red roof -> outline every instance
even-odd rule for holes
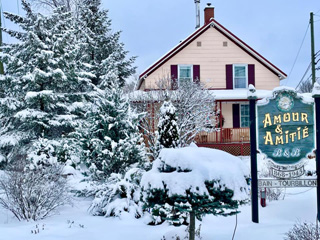
[[[213,26],[221,33],[241,48],[258,61],[265,66],[271,71],[282,79],[286,78],[287,76],[286,74],[270,62],[261,55],[240,39],[228,30],[215,20],[211,19],[208,23],[195,31],[191,35],[181,42],[171,50],[152,65],[139,76],[139,80],[137,89],[139,89],[145,77],[149,75],[157,69],[167,61],[187,46],[195,39],[203,33],[212,26]]]

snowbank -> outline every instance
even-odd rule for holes
[[[184,195],[186,190],[189,190],[195,193],[209,195],[205,183],[207,181],[219,180],[221,185],[234,191],[233,200],[244,200],[248,198],[247,191],[248,187],[245,176],[249,176],[249,169],[239,158],[219,150],[206,148],[186,147],[185,148],[173,149],[162,149],[158,157],[153,164],[153,168],[142,176],[141,185],[144,189],[163,189],[165,188],[169,190],[168,195]],[[169,172],[160,172],[160,169],[167,168],[165,167],[170,166],[170,179],[168,173]]]

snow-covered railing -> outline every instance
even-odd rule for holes
[[[223,128],[219,131],[213,132],[201,132],[197,135],[195,139],[198,144],[205,144],[226,143],[237,143],[250,142],[250,133],[249,128]]]

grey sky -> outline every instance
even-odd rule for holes
[[[215,7],[215,19],[233,33],[282,70],[289,75],[309,22],[310,11],[315,12],[315,25],[316,53],[320,48],[320,0],[270,0],[266,1],[252,0],[210,0]],[[141,0],[137,1],[129,0],[102,0],[103,6],[109,10],[109,16],[112,20],[112,29],[117,30],[122,30],[121,38],[130,54],[138,57],[136,61],[138,75],[160,57],[195,30],[195,7],[194,0]],[[295,87],[301,78],[310,63],[310,31],[308,31],[298,59],[288,80],[284,80],[281,84]],[[17,0],[2,0],[3,10],[17,13]],[[208,1],[201,0],[201,26],[203,23],[203,9]],[[11,27],[7,19],[6,26]],[[9,40],[5,36],[4,41]],[[316,74],[320,76],[320,70]]]

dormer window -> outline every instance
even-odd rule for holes
[[[233,87],[234,89],[241,88],[247,88],[248,86],[248,70],[247,65],[242,65],[234,64],[233,67]]]
[[[179,84],[182,84],[186,82],[189,82],[193,81],[193,65],[178,65],[178,74]]]

